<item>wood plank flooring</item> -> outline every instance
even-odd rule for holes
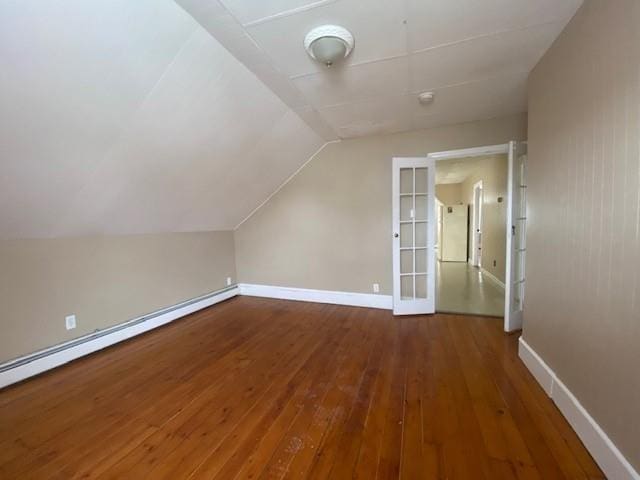
[[[389,311],[244,297],[237,297],[167,326],[0,392],[0,478],[5,479],[368,479],[593,479],[605,478],[570,427],[517,357],[517,335],[503,335],[500,319],[447,315],[394,318]]]

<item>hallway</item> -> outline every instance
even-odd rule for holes
[[[502,317],[504,313],[504,290],[478,268],[472,266],[465,262],[438,262],[436,266],[437,279],[436,290],[436,308],[437,312],[459,313]]]

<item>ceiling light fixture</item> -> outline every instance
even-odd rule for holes
[[[353,49],[354,45],[354,37],[349,31],[342,27],[334,25],[324,25],[311,30],[306,36],[304,42],[304,46],[309,56],[329,67],[347,57]]]
[[[434,100],[434,93],[432,92],[423,92],[418,95],[418,100],[421,105],[427,105],[431,104]]]

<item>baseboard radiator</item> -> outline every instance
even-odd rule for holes
[[[13,384],[76,359],[169,323],[184,316],[215,304],[239,294],[237,284],[223,289],[173,305],[102,330],[97,331],[79,338],[50,347],[0,364],[0,388]]]

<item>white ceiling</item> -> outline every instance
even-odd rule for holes
[[[48,1],[40,0],[3,0],[0,4],[0,106],[0,238],[232,229],[325,143],[300,117],[171,0]]]
[[[483,167],[484,160],[493,157],[489,156],[467,157],[443,160],[436,161],[436,168],[435,181],[436,185],[447,184],[458,184],[463,182],[477,171],[478,169]]]
[[[0,238],[13,238],[230,229],[236,226],[328,140],[430,127],[526,111],[526,76],[577,8],[581,0],[173,0],[1,0],[0,13]],[[324,23],[337,23],[350,29],[356,36],[356,48],[344,65],[329,70],[308,59],[301,42],[311,28]],[[415,93],[428,89],[436,90],[436,101],[429,107],[418,106]]]
[[[329,140],[326,123],[336,137],[352,137],[378,133],[388,133],[482,119],[527,111],[526,82],[528,73],[557,36],[582,2],[578,0],[282,0],[263,1],[247,0],[176,0],[243,62],[268,84],[276,83],[287,91],[281,98],[295,109],[302,105],[316,114],[315,122],[326,122],[319,134]],[[332,22],[347,28],[355,35],[356,48],[342,67],[326,68],[309,58],[302,45],[305,34],[314,27]],[[436,91],[436,101],[426,108],[417,105],[416,94],[426,90]]]

